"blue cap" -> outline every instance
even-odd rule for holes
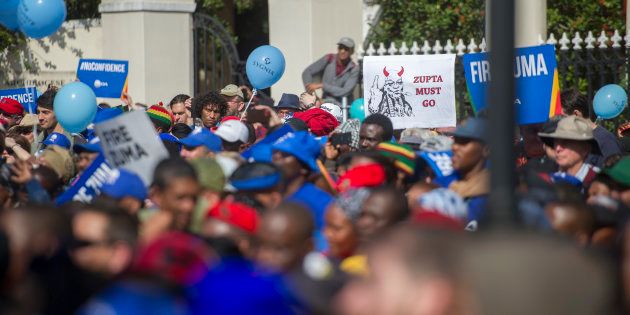
[[[147,198],[147,190],[144,183],[140,177],[134,173],[123,169],[114,169],[108,179],[100,189],[101,193],[116,199],[120,199],[129,196],[142,201]]]
[[[250,158],[254,161],[271,163],[272,161],[272,152],[271,145],[269,144],[263,143],[259,143],[251,147],[251,153]]]
[[[244,163],[238,167],[231,175],[229,182],[237,191],[248,191],[263,190],[273,188],[281,182],[283,178],[280,170],[274,164],[263,162],[257,162]]]
[[[83,152],[90,152],[92,153],[101,152],[102,150],[100,143],[100,139],[97,137],[92,137],[87,143],[83,144],[78,144],[74,145],[73,150],[76,154]]]
[[[451,134],[456,137],[467,138],[479,141],[485,141],[485,133],[487,122],[485,119],[477,117],[473,117],[468,119],[462,124],[456,128],[456,130]]]
[[[210,151],[215,152],[221,151],[222,145],[221,139],[207,128],[197,127],[186,137],[179,140],[183,145],[189,147],[197,147],[202,145],[209,149]]]
[[[299,98],[297,95],[293,94],[283,93],[281,97],[281,98],[276,106],[276,108],[287,108],[289,109],[300,110],[299,105]]]
[[[53,132],[47,137],[43,143],[45,145],[56,145],[64,148],[68,150],[70,149],[71,145],[71,143],[69,139],[63,134],[55,132]]]
[[[272,151],[280,151],[294,156],[309,167],[313,171],[318,172],[319,169],[316,163],[316,159],[320,155],[321,149],[320,143],[309,133],[305,131],[297,131],[299,132],[289,133],[277,140],[272,146]]]
[[[576,177],[569,174],[565,172],[558,172],[551,174],[550,178],[553,183],[564,183],[577,187],[582,187],[583,184],[581,180]]]
[[[124,113],[123,112],[121,108],[122,107],[116,107],[112,108],[98,108],[94,119],[93,120],[93,124],[97,124],[116,117]]]

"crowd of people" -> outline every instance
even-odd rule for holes
[[[589,101],[574,89],[562,93],[563,114],[540,124],[521,126],[515,140],[518,206],[510,210],[519,221],[519,229],[488,220],[487,200],[490,192],[489,153],[486,137],[490,127],[483,113],[463,119],[456,128],[395,130],[389,117],[376,113],[361,119],[345,119],[337,98],[348,92],[313,82],[311,75],[320,70],[329,78],[343,77],[356,83],[357,66],[347,61],[355,43],[342,38],[337,56],[326,56],[304,71],[305,93],[284,95],[273,105],[254,97],[246,86],[228,85],[222,89],[191,97],[180,93],[169,102],[146,107],[133,105],[130,97],[120,106],[100,105],[92,126],[80,134],[68,134],[57,121],[53,105],[57,89],[52,86],[37,99],[37,114],[26,114],[23,105],[9,98],[0,99],[0,148],[4,154],[0,171],[0,277],[0,313],[5,314],[560,314],[622,314],[630,309],[630,130],[628,121],[613,133],[589,120]],[[156,166],[149,186],[138,174],[122,168],[113,170],[91,202],[59,201],[104,151],[92,127],[133,110],[145,110],[156,134],[170,155]],[[326,87],[324,99],[311,92]]]

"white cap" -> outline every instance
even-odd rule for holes
[[[230,142],[235,142],[240,141],[247,144],[249,137],[249,130],[245,124],[238,120],[229,120],[220,124],[218,128],[215,132],[215,134],[225,141]]]
[[[341,109],[339,106],[332,103],[323,103],[325,104],[321,104],[320,108],[330,113],[331,114],[337,119],[339,123],[343,123],[343,117]]]

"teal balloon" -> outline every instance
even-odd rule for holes
[[[92,89],[87,85],[81,82],[73,82],[63,86],[56,94],[53,105],[53,110],[58,121],[65,130],[72,133],[78,133],[86,129],[89,124],[93,121],[97,111],[97,103],[96,96]]]
[[[365,117],[364,100],[363,98],[359,98],[355,100],[354,100],[350,107],[350,118],[358,119],[362,122],[363,121]]]
[[[625,90],[621,86],[614,84],[608,84],[599,89],[595,95],[593,102],[593,107],[594,111],[599,118],[608,119],[614,118],[620,115],[627,106],[628,98]]]
[[[256,89],[264,89],[269,87],[276,83],[283,75],[285,68],[285,59],[281,51],[276,47],[268,45],[264,45],[257,48],[248,56],[246,64],[246,74],[252,86]]]
[[[17,14],[18,5],[20,4],[20,0],[0,0],[0,24],[6,28],[13,31],[18,29],[19,27],[18,21]]]
[[[57,31],[64,21],[67,13],[65,3],[63,0],[21,0],[17,10],[17,17],[20,29],[24,34],[32,38],[39,39],[50,35]]]

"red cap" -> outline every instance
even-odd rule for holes
[[[240,121],[240,118],[236,116],[226,116],[220,121],[221,123],[231,120],[236,120]]]
[[[293,117],[304,121],[308,126],[310,131],[317,136],[325,136],[331,133],[339,124],[337,120],[333,115],[326,111],[322,109],[318,108],[312,108],[303,112],[295,112]]]
[[[259,219],[256,210],[242,203],[234,202],[231,200],[224,200],[208,210],[207,217],[217,219],[239,228],[250,234],[255,234]]]
[[[207,272],[212,261],[213,254],[204,243],[202,240],[184,232],[172,231],[163,234],[142,248],[133,267],[134,270],[140,273],[160,276],[168,280],[178,284],[193,284],[202,279]]]
[[[349,189],[364,187],[374,187],[382,185],[386,181],[384,168],[380,164],[372,163],[373,164],[368,164],[357,166],[349,170],[337,180],[337,189],[339,192],[343,192]]]
[[[13,99],[4,97],[6,98],[4,98],[0,99],[0,111],[2,111],[10,115],[19,115],[23,114],[24,110],[23,106],[17,101]]]

